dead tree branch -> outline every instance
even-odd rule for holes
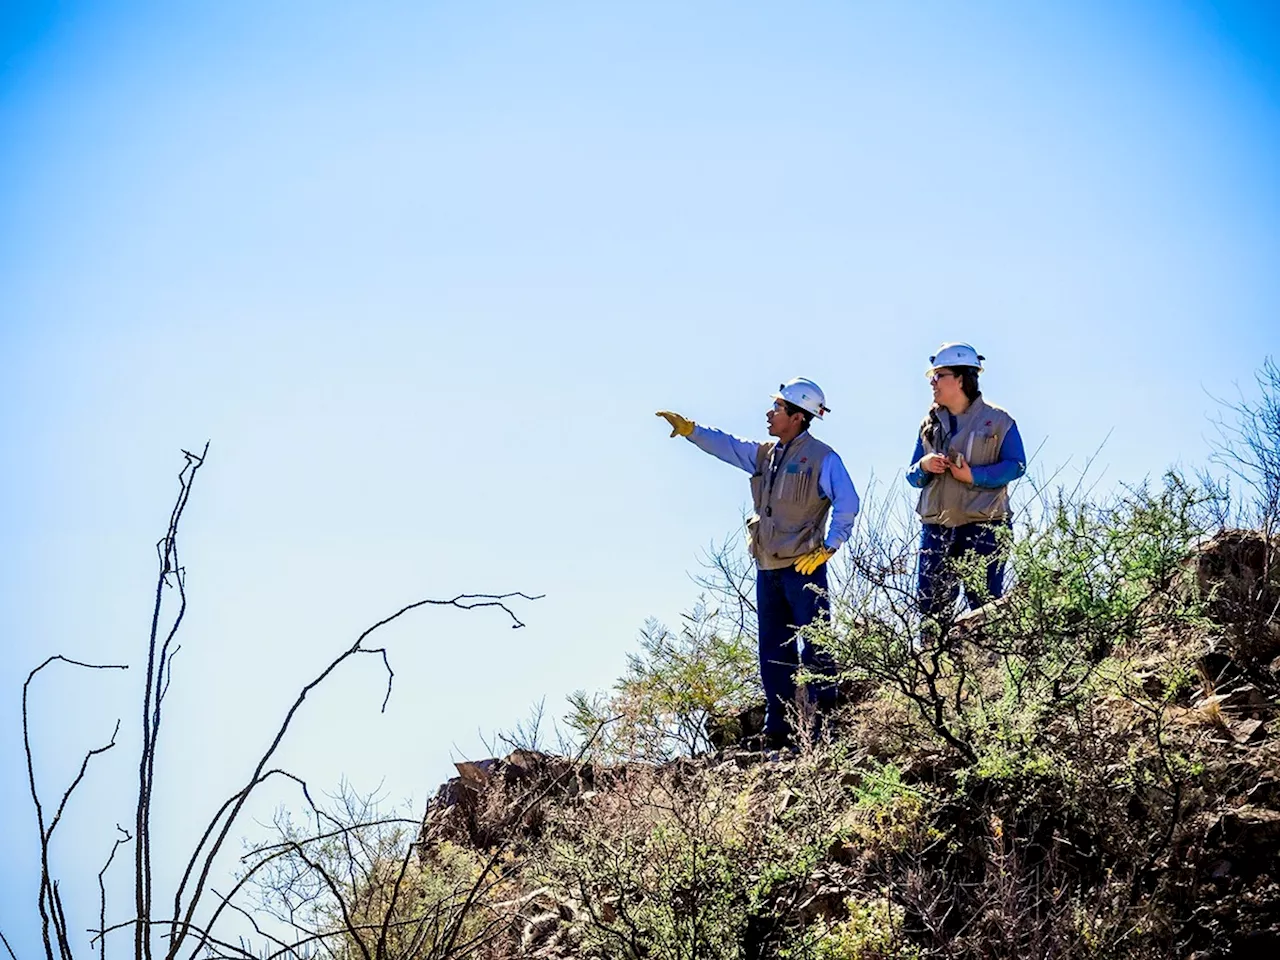
[[[105,875],[112,863],[119,846],[132,840],[132,836],[117,824],[116,829],[120,835],[116,838],[106,862],[98,874],[100,897],[99,931],[106,927],[106,900]],[[100,960],[105,960],[105,953],[106,943],[105,938],[100,938]]]
[[[174,660],[180,648],[177,637],[187,612],[186,573],[179,555],[179,529],[199,471],[206,461],[209,443],[197,454],[183,450],[184,463],[178,475],[179,488],[164,535],[156,544],[158,568],[147,648],[147,669],[143,691],[134,832],[116,826],[119,833],[98,878],[100,905],[97,930],[91,930],[100,960],[105,960],[107,934],[130,927],[134,930],[134,960],[152,960],[152,935],[162,930],[164,960],[175,960],[184,945],[194,944],[192,959],[206,952],[249,959],[252,951],[214,935],[214,928],[227,909],[253,920],[232,898],[259,867],[286,852],[307,860],[306,850],[299,844],[286,845],[257,862],[226,897],[212,889],[209,882],[215,865],[250,796],[269,779],[281,777],[297,782],[322,831],[325,815],[313,802],[305,780],[270,764],[310,694],[352,657],[370,655],[381,659],[387,678],[381,709],[386,711],[395,678],[386,647],[367,643],[374,633],[420,607],[451,607],[466,611],[491,607],[506,614],[513,629],[525,626],[512,605],[542,598],[525,592],[459,594],[449,599],[425,599],[410,603],[368,627],[298,692],[265,751],[257,759],[249,778],[218,807],[183,866],[173,892],[173,914],[168,920],[155,919],[151,828],[156,759]],[[89,669],[127,669],[123,664],[89,664],[56,654],[31,671],[23,688],[23,733],[29,784],[40,837],[41,879],[38,903],[46,960],[74,960],[60,889],[50,867],[50,843],[74,793],[84,780],[93,758],[114,746],[120,729],[118,720],[109,742],[87,752],[77,773],[50,816],[37,787],[28,708],[32,680],[55,661]],[[134,918],[108,926],[105,876],[122,844],[134,841]],[[389,915],[363,932],[376,935],[376,954],[382,959],[393,920]],[[407,855],[398,873],[397,894],[409,867]],[[370,954],[363,934],[352,935],[361,952]],[[342,901],[336,878],[326,877],[333,895]],[[207,894],[220,902],[209,911],[201,909]],[[340,830],[320,836],[341,836],[349,846],[351,834]],[[12,960],[17,960],[7,940],[2,941]],[[287,946],[283,940],[271,939],[276,947]],[[361,924],[349,918],[348,930]],[[343,826],[330,817],[333,828]]]
[[[90,670],[125,670],[128,666],[117,664],[93,664],[75,660],[61,655],[49,657],[30,672],[23,686],[22,709],[23,743],[27,766],[29,788],[36,814],[40,846],[40,879],[38,906],[42,927],[42,939],[47,960],[54,960],[53,941],[50,936],[50,925],[58,946],[58,955],[61,960],[70,960],[71,952],[57,882],[52,875],[49,856],[52,838],[73,793],[82,782],[93,758],[113,747],[119,730],[118,719],[109,743],[86,752],[76,776],[64,792],[52,819],[46,824],[44,807],[41,801],[36,781],[30,735],[29,699],[31,683],[38,674],[53,663],[60,662]]]
[[[209,446],[207,441],[199,456],[184,450],[185,463],[178,476],[179,492],[171,512],[166,534],[156,544],[159,565],[148,647],[147,671],[142,709],[142,730],[135,826],[135,897],[137,916],[135,932],[135,960],[151,960],[150,927],[152,900],[152,875],[150,826],[156,752],[162,717],[162,704],[168,689],[170,646],[186,613],[185,572],[179,560],[178,533],[180,522],[190,497],[196,474],[205,461]],[[165,636],[158,646],[165,592],[174,586],[178,587],[179,607]]]
[[[358,655],[374,653],[381,654],[386,664],[385,648],[364,647],[365,640],[376,631],[412,611],[429,606],[449,606],[464,610],[495,607],[508,615],[513,629],[525,626],[508,604],[511,599],[537,600],[542,597],[519,592],[501,594],[462,594],[448,600],[426,599],[409,604],[372,625],[362,632],[352,645],[336,657],[310,682],[303,687],[287,712],[274,737],[245,786],[229,797],[211,821],[188,861],[174,894],[174,911],[171,921],[173,937],[166,953],[166,960],[173,960],[183,944],[216,859],[247,800],[264,778],[263,772],[281,744],[308,695],[332,675],[344,662]],[[197,955],[205,941],[202,937],[192,952],[192,958]],[[391,677],[389,673],[387,698],[390,694]]]

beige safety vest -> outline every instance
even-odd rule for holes
[[[755,514],[747,524],[750,551],[760,569],[777,569],[792,565],[795,558],[810,552],[823,544],[831,501],[818,492],[818,480],[822,465],[831,448],[812,437],[807,430],[793,439],[779,455],[777,440],[760,444],[757,452],[755,472],[750,481]]]
[[[957,429],[954,435],[949,434],[949,415],[944,408],[935,417],[931,414],[922,421],[920,436],[926,453],[939,453],[954,458],[961,453],[970,466],[986,466],[998,461],[1002,442],[1015,422],[1009,413],[979,396],[964,412],[956,417]],[[920,492],[917,510],[924,522],[954,527],[969,523],[1005,520],[1010,514],[1007,486],[993,489],[975,487],[957,480],[947,473],[932,476]]]

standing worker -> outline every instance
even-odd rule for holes
[[[740,439],[665,410],[657,413],[672,425],[671,437],[682,436],[706,452],[749,473],[754,512],[747,525],[750,551],[757,565],[757,607],[760,672],[766,700],[765,739],[770,747],[786,746],[792,734],[787,709],[796,696],[795,674],[801,663],[811,672],[831,677],[835,667],[807,641],[799,653],[796,631],[828,613],[826,562],[850,536],[859,507],[858,495],[840,456],[808,432],[812,419],[828,412],[822,390],[810,380],[798,378],[781,385],[766,416],[771,441],[761,443]],[[834,707],[836,688],[832,681],[809,683],[808,698],[820,716]]]
[[[985,588],[968,581],[963,586],[970,609],[1002,595],[1005,563],[1002,532],[1012,528],[1007,485],[1025,473],[1026,457],[1016,422],[1007,411],[984,400],[977,383],[984,359],[968,343],[944,343],[931,359],[927,376],[932,387],[933,403],[921,425],[907,482],[920,489],[917,510],[923,521],[918,567],[918,599],[922,615],[931,618],[950,612],[960,589],[956,561],[968,555],[985,559]]]

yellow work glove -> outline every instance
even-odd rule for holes
[[[803,556],[796,559],[794,567],[798,572],[806,576],[813,573],[833,555],[837,552],[822,546]]]
[[[666,419],[672,427],[672,431],[670,437],[682,436],[687,437],[691,435],[695,427],[695,423],[676,413],[669,411],[659,411],[654,415]]]

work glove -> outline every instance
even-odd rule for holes
[[[695,426],[694,422],[676,413],[669,411],[659,411],[654,415],[666,419],[672,427],[672,431],[670,437],[682,436],[687,437],[691,435]]]
[[[807,576],[813,573],[823,564],[837,552],[822,546],[803,556],[797,558],[793,567],[800,573]]]

